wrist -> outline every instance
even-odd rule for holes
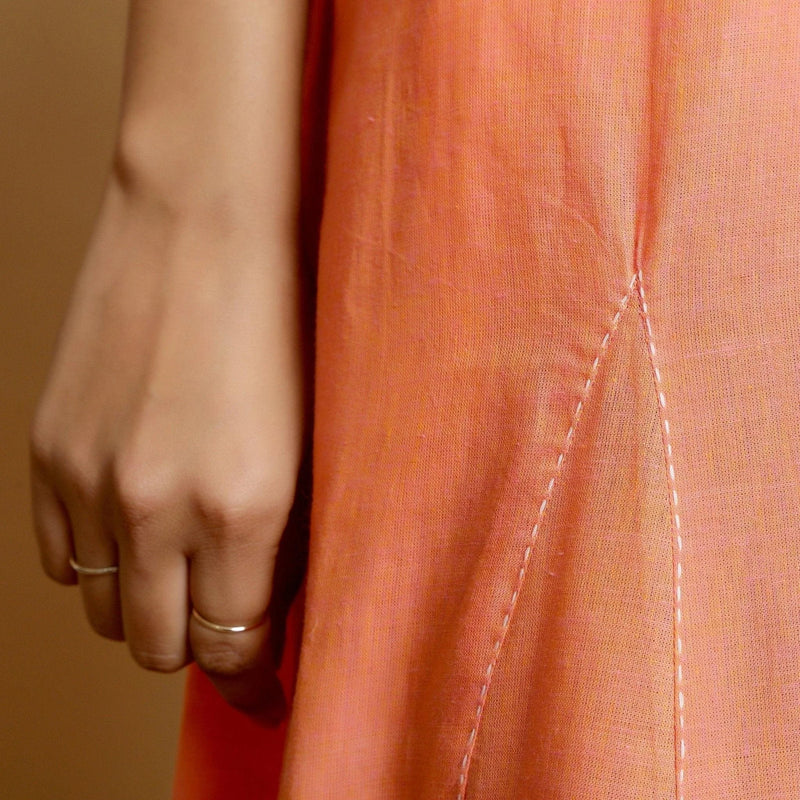
[[[299,193],[299,150],[291,144],[283,146],[280,159],[269,150],[269,137],[250,135],[242,130],[215,131],[209,124],[202,130],[188,130],[183,121],[163,114],[151,121],[128,114],[121,122],[110,168],[109,181],[128,198],[160,207],[171,215],[196,217],[242,225],[249,218],[276,234],[282,231],[294,233]]]
[[[163,217],[223,231],[252,229],[252,234],[293,243],[296,237],[298,187],[269,181],[268,170],[255,158],[249,160],[228,158],[218,152],[213,155],[181,148],[168,137],[134,135],[129,131],[118,137],[107,180],[107,192],[124,201],[126,205],[146,209]]]

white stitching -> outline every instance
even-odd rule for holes
[[[461,762],[461,769],[458,780],[459,786],[457,800],[464,800],[467,779],[481,719],[491,683],[491,679],[512,620],[532,552],[532,546],[536,539],[547,507],[553,492],[556,481],[572,442],[576,428],[603,357],[626,309],[637,282],[637,276],[634,275],[607,332],[603,338],[598,352],[593,362],[588,376],[585,382],[561,451],[556,462],[555,471],[549,482],[527,545],[524,552],[523,559],[511,600],[503,618],[499,635],[493,646],[491,660],[485,672],[484,681],[480,690],[474,725],[468,736],[466,751]]]
[[[676,487],[670,424],[667,418],[667,406],[652,328],[645,292],[641,268],[636,275],[642,317],[645,328],[660,412],[663,444],[668,478],[671,518],[674,531],[673,558],[673,611],[674,663],[674,691],[676,800],[684,800],[684,787],[686,747],[684,706],[685,702],[684,684],[682,588],[683,570],[682,558],[683,542],[681,531],[681,520],[678,510],[678,495]]]

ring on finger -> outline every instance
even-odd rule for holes
[[[259,620],[253,623],[249,624],[229,626],[216,623],[206,618],[199,613],[196,608],[192,608],[191,615],[200,625],[216,632],[225,633],[239,633],[249,631],[257,628],[264,624],[267,616],[262,616]]]
[[[103,567],[88,567],[80,564],[72,557],[69,558],[69,563],[71,567],[77,574],[87,576],[97,576],[118,573],[119,569],[119,565],[111,565]]]

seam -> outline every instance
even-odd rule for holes
[[[575,432],[601,363],[623,315],[635,290],[638,275],[634,275],[629,284],[627,293],[623,297],[597,352],[586,379],[562,448],[539,509],[536,521],[531,531],[524,551],[515,586],[501,624],[499,633],[494,643],[489,664],[484,673],[484,680],[480,690],[473,727],[467,739],[465,752],[460,764],[457,800],[464,800],[469,772],[479,729],[493,675],[515,611],[520,593],[524,583],[534,544],[537,539],[541,524],[553,493],[556,481],[562,470],[565,459],[571,448]]]
[[[683,631],[682,592],[683,568],[683,541],[678,504],[670,425],[667,413],[667,404],[644,287],[642,272],[640,268],[635,276],[640,304],[641,317],[644,325],[649,355],[657,396],[667,477],[672,534],[673,580],[673,639],[675,758],[675,800],[684,800],[685,758],[686,754]]]

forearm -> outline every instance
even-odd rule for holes
[[[151,197],[176,209],[222,216],[249,213],[265,227],[265,232],[282,238],[294,234],[299,173],[298,154],[302,60],[307,0],[131,0],[125,74],[113,178],[131,191]]]

